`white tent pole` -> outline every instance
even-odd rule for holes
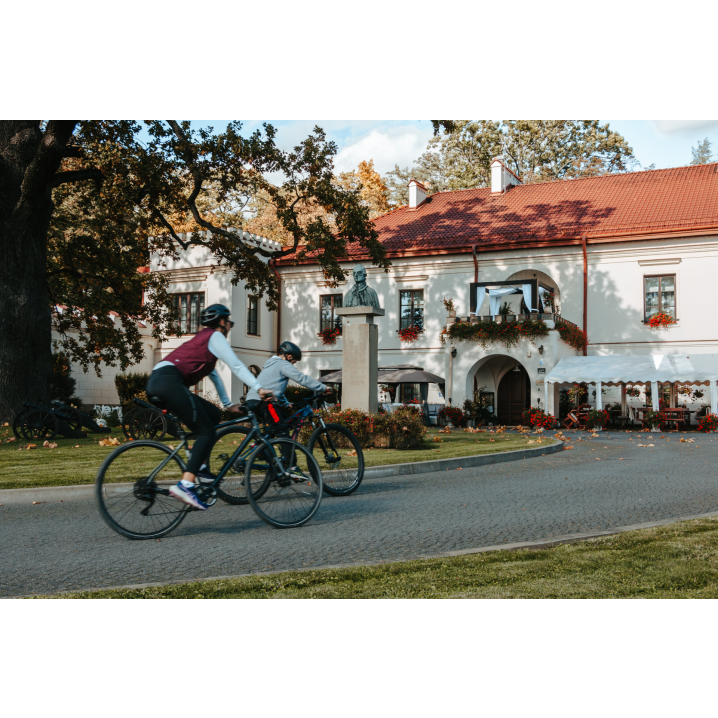
[[[602,384],[599,380],[595,383],[596,389],[596,410],[602,410],[603,406],[602,405]]]
[[[652,411],[659,411],[660,405],[658,385],[658,381],[651,382]]]
[[[711,410],[713,414],[718,414],[718,388],[715,380],[710,380],[711,396]]]
[[[621,415],[626,416],[627,409],[627,405],[626,386],[624,382],[621,382]]]

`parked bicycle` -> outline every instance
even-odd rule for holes
[[[202,501],[211,507],[219,499],[234,503],[249,503],[262,521],[279,528],[291,528],[303,525],[313,517],[320,505],[323,487],[321,470],[308,448],[291,439],[279,437],[269,438],[264,435],[254,414],[247,411],[247,416],[218,425],[213,455],[217,453],[217,444],[238,445],[231,453],[223,452],[212,467],[217,472],[214,481],[201,482],[196,491]],[[149,440],[142,440],[122,445],[107,457],[100,468],[96,480],[96,498],[102,518],[114,531],[130,539],[155,539],[166,535],[180,524],[192,508],[170,496],[169,488],[180,480],[187,466],[180,456],[182,449],[189,460],[188,441],[193,437],[185,435],[180,423],[157,402],[153,401],[179,428],[179,444],[175,447]],[[241,492],[237,485],[238,468],[243,469],[243,486]]]

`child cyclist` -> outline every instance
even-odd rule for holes
[[[278,353],[267,361],[257,379],[261,386],[272,393],[281,410],[279,415],[287,419],[291,406],[285,395],[289,379],[316,392],[332,393],[332,389],[299,371],[294,365],[302,359],[302,353],[299,347],[291,342],[285,342],[280,345]],[[257,407],[262,397],[260,392],[253,387],[247,394],[247,407],[252,410]]]
[[[196,477],[214,479],[206,467],[215,436],[214,428],[220,421],[220,410],[213,404],[190,392],[188,388],[206,377],[211,379],[224,406],[234,413],[239,413],[239,405],[233,405],[227,395],[222,381],[215,368],[218,359],[222,360],[243,383],[251,388],[258,400],[265,400],[273,396],[236,356],[226,338],[234,323],[229,320],[230,312],[226,305],[214,304],[203,310],[200,315],[200,323],[204,328],[190,340],[169,354],[166,359],[155,366],[146,388],[148,398],[158,397],[182,421],[195,433],[195,439],[189,462],[180,482],[169,490],[171,495],[197,509],[206,510],[207,506],[197,496],[194,489]]]

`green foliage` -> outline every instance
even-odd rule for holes
[[[522,425],[530,427],[541,428],[548,430],[555,428],[557,424],[556,418],[552,415],[546,413],[545,411],[538,407],[531,407],[522,411]]]
[[[712,144],[708,138],[706,137],[703,142],[698,143],[696,146],[691,148],[692,156],[691,165],[698,165],[710,163],[712,159]]]
[[[63,352],[53,353],[53,366],[49,394],[49,399],[59,401],[64,404],[68,404],[73,396],[76,386],[76,381],[72,378],[71,373],[70,361]]]
[[[528,321],[516,321],[496,323],[487,321],[454,323],[449,326],[448,335],[452,341],[472,341],[479,342],[484,349],[491,344],[495,342],[501,343],[508,348],[516,346],[521,339],[527,339],[531,341],[548,336],[549,329],[542,320],[530,320]]]
[[[457,427],[465,425],[467,417],[465,415],[463,410],[457,407],[446,405],[438,411],[438,418]]]
[[[425,439],[426,429],[423,425],[422,413],[418,407],[399,407],[396,411],[389,413],[372,415],[355,409],[343,410],[334,409],[320,412],[326,423],[336,423],[345,426],[355,434],[362,448],[368,448],[373,446],[375,436],[386,436],[389,443],[389,448],[404,449],[414,448],[422,445]],[[300,441],[305,437],[300,434]]]
[[[562,341],[576,350],[581,352],[588,344],[588,338],[586,333],[578,327],[563,320],[556,321],[556,328]]]
[[[595,120],[477,120],[458,120],[444,126],[444,134],[437,134],[430,140],[426,151],[411,168],[396,168],[385,176],[392,204],[400,205],[408,203],[408,180],[412,177],[429,185],[430,192],[490,186],[491,178],[490,164],[495,157],[502,155],[505,163],[525,183],[592,176],[627,171],[637,165],[632,149],[621,135]]]
[[[561,389],[559,393],[559,415],[561,419],[565,418],[574,406],[573,402],[570,398],[566,389]]]
[[[708,433],[718,431],[718,415],[710,413],[706,413],[698,422],[698,431],[705,433]]]
[[[663,415],[661,411],[655,411],[651,410],[643,413],[643,420],[645,425],[651,428],[655,426],[659,428],[663,419]]]
[[[147,383],[149,379],[149,374],[145,373],[130,373],[125,375],[118,374],[115,378],[115,385],[120,401],[123,406],[131,402],[134,397],[138,396],[145,399],[145,391]]]
[[[605,410],[600,410],[592,409],[587,413],[586,427],[588,431],[597,428],[603,428],[608,424],[609,418],[609,413]]]

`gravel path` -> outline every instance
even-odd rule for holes
[[[92,502],[82,502],[0,507],[0,597],[270,571],[409,558],[441,552],[544,539],[567,534],[718,511],[718,436],[688,434],[695,443],[680,443],[680,434],[604,433],[594,440],[585,434],[569,434],[572,450],[541,458],[491,466],[392,479],[367,480],[351,498],[325,497],[316,517],[302,529],[279,531],[259,521],[249,507],[234,507],[219,503],[205,514],[192,513],[175,532],[160,541],[134,542],[125,540],[106,527]]]

